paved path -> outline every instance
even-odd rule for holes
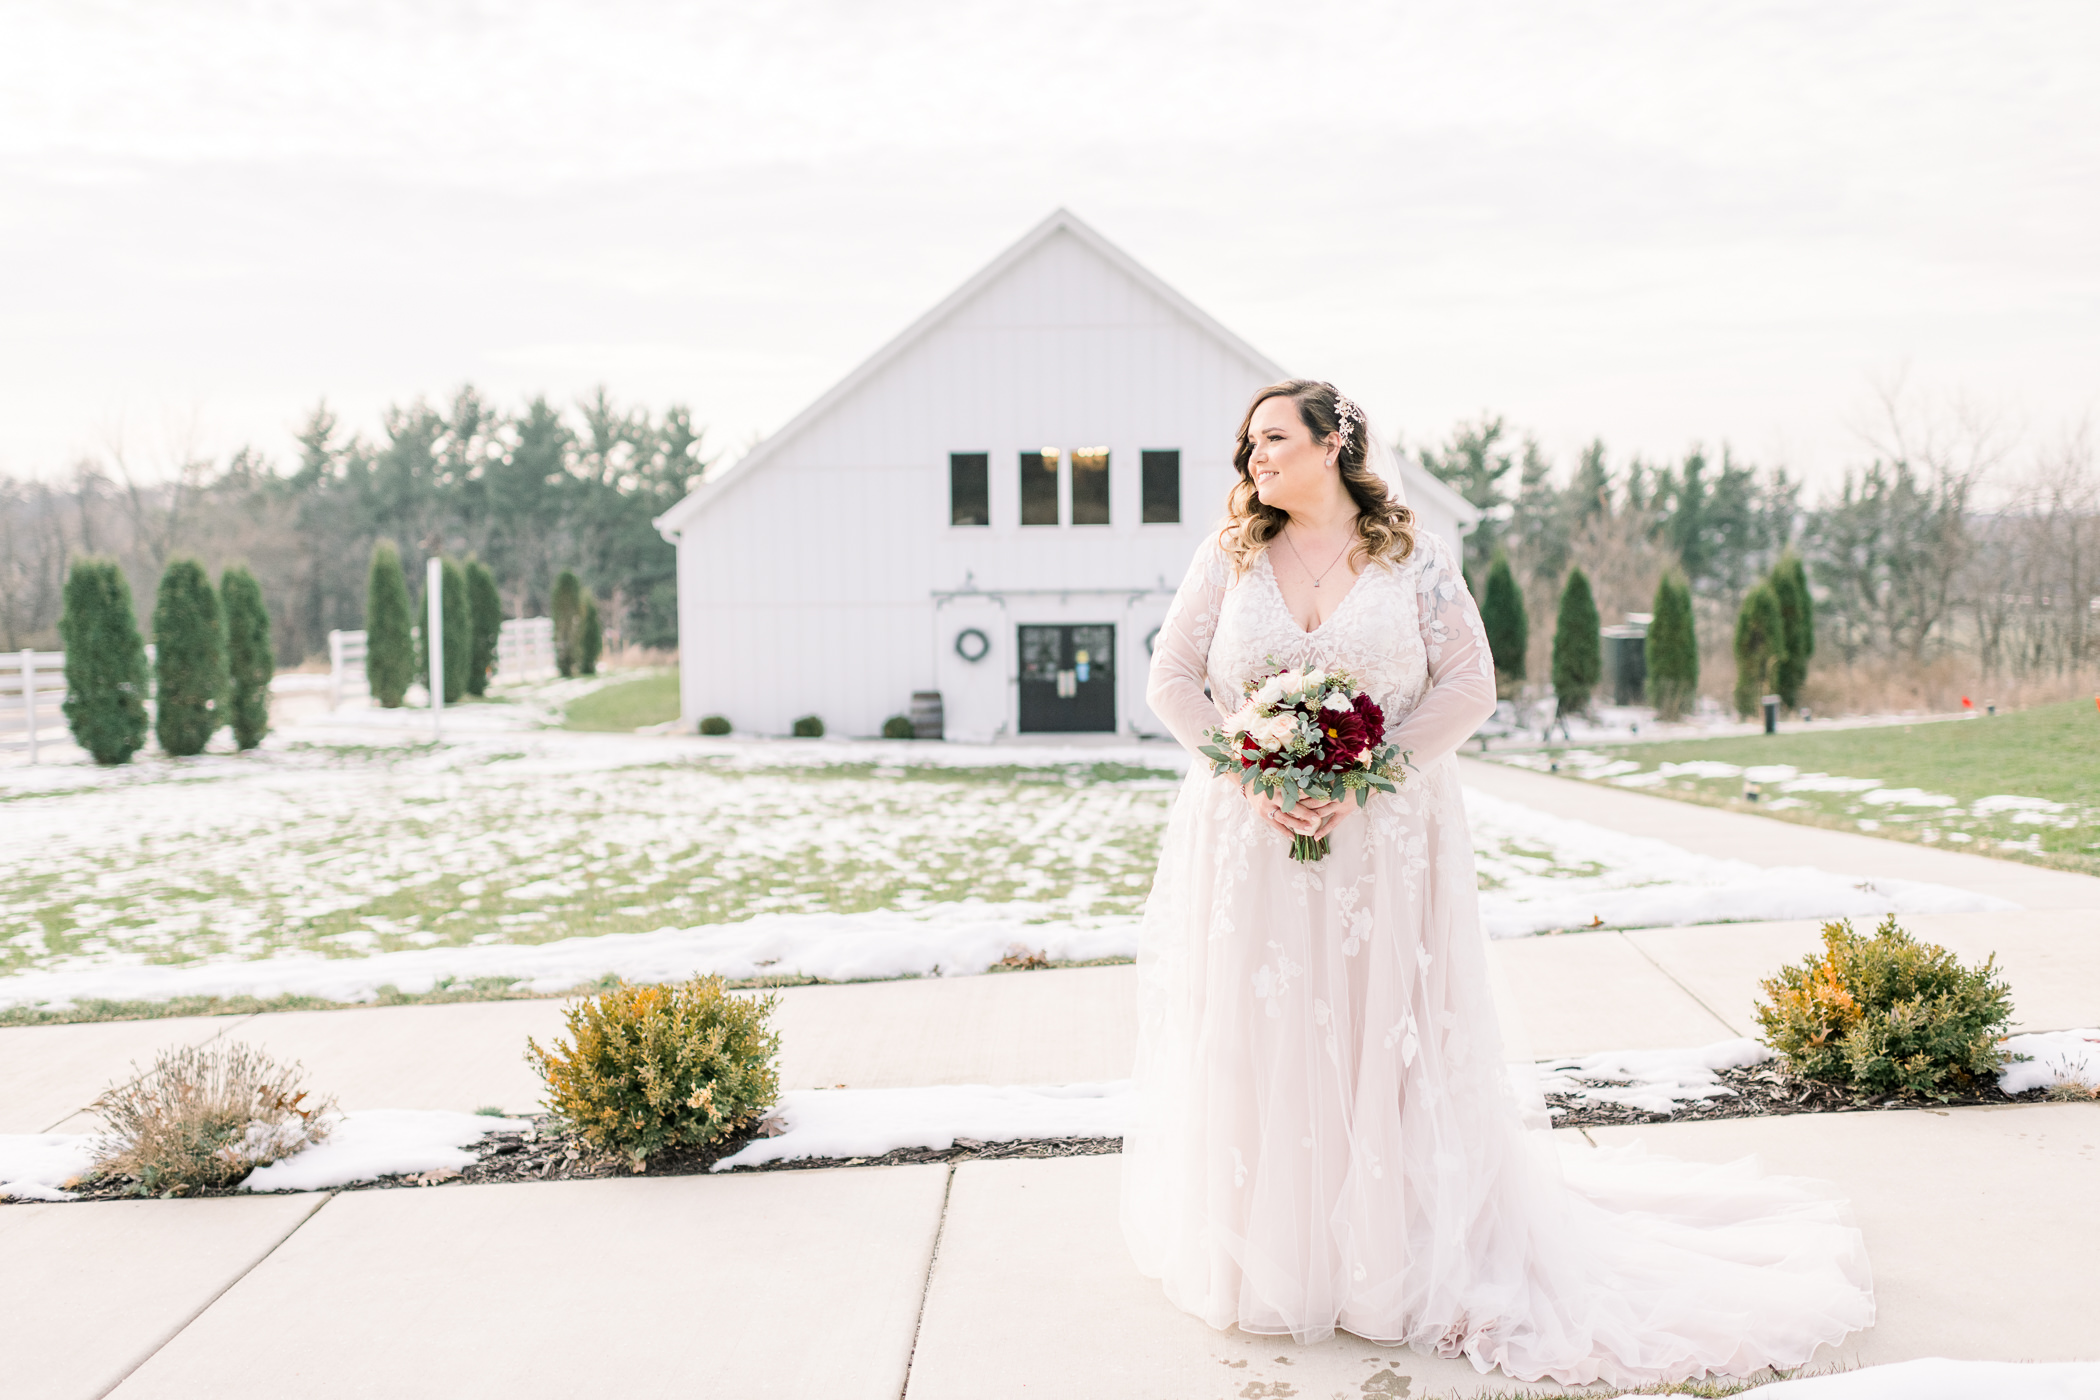
[[[239,1199],[0,1207],[0,1398],[504,1394],[1213,1397],[1468,1394],[1507,1386],[1467,1368],[1341,1339],[1318,1348],[1213,1331],[1177,1312],[1130,1268],[1113,1221],[1119,1158]],[[2100,1256],[2100,1105],[1745,1120],[1590,1132],[1599,1144],[1638,1136],[1660,1151],[1715,1161],[1757,1153],[1771,1169],[1834,1178],[1852,1197],[1878,1270],[1882,1322],[1832,1360],[1879,1362],[1917,1356],[2100,1359],[2090,1259]],[[84,1129],[94,1093],[164,1046],[233,1035],[305,1063],[313,1083],[351,1107],[531,1108],[539,1088],[521,1058],[525,1037],[560,1033],[560,1002],[532,1001],[0,1030],[0,1133]],[[787,1086],[1101,1081],[1128,1073],[1134,968],[1110,968],[794,989],[780,995]],[[2027,906],[2020,914],[1919,916],[1909,925],[1969,958],[1999,954],[2026,1027],[2100,1023],[2100,882],[1469,763],[1484,789],[1562,814],[1776,867],[1802,864],[1981,888]],[[1813,922],[1562,935],[1495,944],[1508,996],[1531,1025],[1537,1054],[1692,1045],[1750,1032],[1757,980],[1815,945]]]

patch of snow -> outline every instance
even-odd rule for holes
[[[33,1200],[70,1200],[71,1194],[61,1189],[63,1184],[89,1170],[97,1159],[95,1134],[26,1134],[22,1135],[0,1135],[0,1195]]]
[[[1480,871],[1494,883],[1478,896],[1483,924],[1491,937],[1504,938],[1596,925],[1623,928],[1798,919],[1877,918],[1884,914],[2012,910],[2019,906],[1994,897],[1942,885],[1890,879],[1868,881],[1811,867],[1769,868],[1738,860],[1699,855],[1670,844],[1547,814],[1468,789],[1464,795]],[[1550,851],[1552,868],[1539,869],[1545,862],[1527,852]]]
[[[782,1094],[777,1114],[785,1128],[778,1136],[757,1138],[713,1166],[714,1172],[783,1160],[868,1158],[903,1148],[947,1149],[960,1138],[990,1141],[1122,1136],[1136,1101],[1130,1080],[1058,1086],[1006,1086],[956,1085],[893,1089],[788,1091]]]
[[[1882,780],[1875,778],[1859,778],[1818,773],[1812,773],[1783,781],[1781,785],[1785,792],[1831,792],[1840,793],[1863,792],[1882,787]]]
[[[527,1121],[439,1110],[367,1110],[342,1114],[325,1140],[250,1173],[239,1188],[247,1192],[318,1191],[390,1175],[463,1168],[473,1163],[477,1155],[467,1149],[493,1131],[523,1131],[532,1125]]]
[[[1798,769],[1790,765],[1775,764],[1745,767],[1741,776],[1747,781],[1761,783],[1784,782],[1798,777]]]
[[[1642,766],[1638,761],[1623,759],[1581,769],[1577,775],[1592,780],[1612,778],[1638,772]]]
[[[2025,1061],[2009,1064],[1998,1078],[1999,1088],[2008,1095],[2061,1084],[2100,1085],[2100,1029],[2082,1029],[2014,1035],[2005,1040],[2004,1047],[2009,1053],[2031,1057]]]
[[[1998,794],[1980,798],[1970,805],[1969,811],[1976,816],[2007,812],[2060,813],[2068,809],[2066,804],[2040,798],[2006,794]]]
[[[1674,763],[1661,763],[1657,770],[1667,777],[1728,778],[1740,776],[1744,771],[1740,766],[1709,760],[1700,760],[1680,764]]]
[[[1881,806],[1896,805],[1919,807],[1951,807],[1959,805],[1957,799],[1948,795],[1928,792],[1918,788],[1882,788],[1865,793],[1862,800],[1869,804]]]
[[[1615,785],[1631,788],[1641,788],[1659,785],[1669,780],[1669,775],[1658,770],[1642,773],[1638,773],[1617,777],[1611,780]]]
[[[1746,1393],[1758,1400],[1986,1400],[2100,1400],[2100,1363],[2042,1363],[1956,1360],[1924,1358],[1761,1385]],[[1693,1400],[1680,1392],[1645,1400]],[[1629,1393],[1617,1400],[1635,1400]]]
[[[1540,1093],[1566,1095],[1590,1105],[1618,1104],[1653,1113],[1668,1113],[1681,1103],[1734,1095],[1734,1091],[1721,1084],[1716,1071],[1763,1063],[1773,1057],[1773,1052],[1759,1041],[1743,1038],[1690,1049],[1610,1051],[1540,1063],[1536,1083]]]

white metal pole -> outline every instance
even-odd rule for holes
[[[433,741],[441,738],[442,695],[444,670],[442,624],[442,567],[440,558],[434,555],[427,561],[426,590],[428,605],[426,623],[426,650],[429,666],[428,682],[433,723]]]
[[[34,650],[24,649],[20,655],[27,736],[28,761],[33,766],[38,762],[37,674]]]

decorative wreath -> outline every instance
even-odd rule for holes
[[[991,649],[990,639],[982,630],[972,627],[958,633],[954,642],[954,648],[958,656],[968,662],[975,663],[985,658]]]
[[[1156,639],[1161,629],[1155,627],[1145,636],[1144,645],[1148,657],[1153,654]]]

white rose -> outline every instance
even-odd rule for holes
[[[1351,698],[1338,689],[1329,691],[1325,698],[1322,708],[1339,712],[1350,712],[1353,708]]]
[[[1271,678],[1262,684],[1252,697],[1252,703],[1261,707],[1274,706],[1287,691],[1281,675]]]
[[[1224,725],[1224,731],[1229,735],[1236,735],[1244,733],[1250,729],[1258,717],[1256,705],[1250,700],[1229,716]]]
[[[1301,681],[1307,689],[1316,689],[1325,684],[1326,675],[1323,670],[1315,669],[1304,674]]]

